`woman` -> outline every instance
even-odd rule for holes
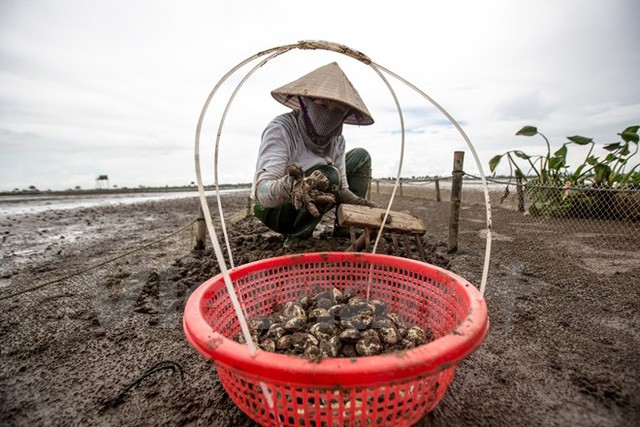
[[[254,213],[266,226],[275,231],[286,235],[284,247],[294,247],[303,239],[310,237],[323,214],[333,207],[333,203],[318,203],[320,216],[314,216],[298,203],[292,203],[293,194],[292,190],[296,181],[288,172],[289,165],[297,165],[308,178],[315,171],[313,179],[326,177],[337,204],[343,203],[376,206],[364,198],[371,171],[371,157],[365,149],[357,148],[345,153],[345,142],[342,132],[342,124],[370,125],[374,121],[359,95],[337,63],[333,62],[317,69],[293,82],[272,91],[272,96],[279,102],[294,110],[281,115],[270,122],[264,131],[258,157],[254,185]],[[345,231],[335,223],[334,236],[345,235]]]

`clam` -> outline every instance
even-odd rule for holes
[[[372,323],[372,328],[376,329],[387,328],[395,328],[395,324],[389,319],[385,317],[380,317],[382,318],[374,318],[373,322]]]
[[[361,338],[357,341],[356,346],[356,351],[359,355],[364,356],[369,356],[379,354],[383,349],[382,345],[381,340],[377,332],[373,330],[367,330],[361,333]]]
[[[299,304],[298,302],[294,301],[289,301],[287,302],[286,302],[281,305],[276,305],[274,309],[275,312],[284,315],[289,315],[290,312],[295,304]]]
[[[328,298],[317,298],[314,305],[317,308],[323,308],[328,310],[330,308],[334,305],[335,305],[335,301],[332,300]]]
[[[313,298],[309,296],[304,296],[300,298],[299,298],[298,302],[299,302],[303,309],[307,310],[311,305],[313,302]]]
[[[356,314],[349,319],[352,323],[357,329],[364,330],[369,329],[372,325],[374,319],[373,314],[373,310],[366,305],[364,306],[358,306]]]
[[[275,341],[275,346],[277,350],[285,351],[291,348],[292,344],[291,342],[292,340],[291,335],[284,335],[279,338]]]
[[[378,333],[382,342],[386,345],[393,345],[397,343],[399,339],[398,331],[393,327],[383,327],[378,329]]]
[[[262,350],[270,352],[275,352],[276,347],[276,343],[272,339],[268,338],[266,338],[259,343],[259,346]]]
[[[268,316],[264,316],[262,317],[258,317],[250,320],[250,329],[258,333],[259,334],[263,334],[267,332],[272,323],[272,319]]]
[[[309,345],[304,349],[303,356],[304,357],[313,360],[320,360],[322,357],[322,353],[320,349],[317,345]]]
[[[398,315],[394,313],[388,313],[387,316],[389,319],[393,321],[398,328],[404,328],[405,326],[404,324]]]
[[[372,306],[374,311],[374,315],[379,316],[383,315],[386,311],[386,305],[385,303],[381,301],[376,299],[373,299],[369,301],[370,306]]]
[[[338,301],[343,299],[343,294],[339,289],[335,288],[334,287],[331,291],[334,301],[338,302]]]
[[[246,340],[243,333],[241,332],[234,337],[234,339],[235,341],[241,344],[246,344]],[[251,334],[252,341],[255,343],[258,343],[259,341],[259,337],[255,334]]]
[[[381,341],[379,334],[374,330],[367,330],[361,333],[361,339],[364,339],[369,341],[376,342],[380,345]]]
[[[346,289],[342,291],[342,298],[337,302],[342,303],[348,303],[349,300],[355,295],[355,291],[352,289]]]
[[[287,320],[283,326],[284,330],[288,333],[292,333],[303,329],[305,325],[305,321],[300,317],[293,317],[288,320]]]
[[[353,303],[350,302],[349,305],[352,309],[355,315],[362,316],[366,316],[373,317],[374,313],[374,307],[370,304],[365,301],[357,301]]]
[[[284,315],[288,318],[292,318],[294,317],[303,319],[306,323],[307,315],[305,310],[302,306],[302,304],[296,301],[297,302],[287,302],[282,310]]]
[[[310,327],[309,332],[315,336],[318,340],[323,341],[327,341],[331,339],[335,335],[336,329],[333,324],[322,322],[314,324]]]
[[[341,320],[344,319],[348,319],[355,315],[357,313],[357,309],[355,307],[348,304],[345,304],[340,306],[338,310],[338,316]]]
[[[334,304],[339,300],[340,300],[344,297],[343,296],[342,292],[338,289],[334,287],[335,288],[333,288],[329,290],[323,291],[316,295],[317,300],[318,299],[327,299],[331,300]]]
[[[348,328],[344,330],[339,334],[339,338],[342,342],[349,343],[354,343],[358,341],[361,337],[361,335],[360,331],[355,328]]]
[[[428,343],[427,333],[423,329],[418,326],[413,326],[408,329],[406,335],[406,339],[414,342],[416,346],[419,346]]]
[[[319,308],[317,307],[310,310],[308,316],[308,321],[315,322],[323,321],[327,321],[331,319],[332,317],[329,312],[326,308]]]
[[[349,319],[349,321],[353,327],[357,329],[362,331],[367,329],[371,326],[373,319],[371,316],[363,315],[358,315]]]
[[[355,346],[355,344],[350,343],[346,343],[342,345],[341,354],[342,352],[342,357],[347,357],[354,358],[358,356]]]
[[[267,332],[266,336],[273,339],[278,339],[284,335],[285,331],[281,324],[277,323],[272,323]]]
[[[339,314],[341,310],[344,306],[343,304],[336,304],[328,309],[328,313],[332,320],[333,319],[339,320],[340,318],[340,314]]]
[[[277,313],[273,315],[273,320],[272,324],[275,323],[282,324],[286,322],[286,321],[290,318],[282,313],[284,312],[277,312]]]
[[[414,348],[416,346],[415,342],[406,338],[404,338],[399,342],[398,349],[399,350],[406,350]]]
[[[344,320],[340,320],[339,325],[342,330],[351,329],[357,329],[355,325],[353,323],[351,319],[342,319]]]
[[[365,339],[361,339],[356,343],[355,348],[358,355],[363,356],[370,356],[378,354],[381,352],[382,348],[381,344],[374,341]]]
[[[294,332],[291,338],[291,342],[293,350],[298,354],[302,354],[307,347],[311,345],[318,345],[319,341],[312,335],[308,333],[302,332]]]
[[[330,340],[326,341],[320,341],[320,348],[323,358],[327,358],[329,357],[333,358],[338,356],[342,347],[342,343],[338,336],[333,336]]]
[[[359,303],[366,303],[366,299],[360,296],[356,295],[355,295],[348,299],[348,304],[351,305],[355,305]]]

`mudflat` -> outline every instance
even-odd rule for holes
[[[0,218],[1,258],[0,277],[0,425],[189,425],[250,426],[255,424],[238,409],[221,386],[212,363],[203,359],[186,341],[182,328],[182,310],[191,290],[220,271],[210,249],[194,251],[194,222],[198,213],[198,200],[188,198],[106,206],[12,214]],[[505,209],[493,209],[494,237],[486,296],[491,325],[484,343],[459,365],[452,384],[440,405],[417,425],[427,426],[528,426],[532,425],[631,426],[640,424],[640,264],[617,247],[605,245],[598,235],[537,223]],[[392,209],[411,213],[425,220],[428,230],[424,238],[427,261],[451,270],[479,286],[484,258],[485,209],[481,204],[462,205],[459,251],[446,253],[448,203],[409,197],[397,197]],[[350,241],[331,237],[332,216],[325,218],[312,238],[293,250],[282,248],[283,238],[267,229],[253,216],[242,219],[248,193],[240,192],[222,195],[225,214],[231,219],[228,230],[235,265],[294,252],[343,251]],[[389,196],[373,194],[373,200],[383,206]],[[380,251],[393,250],[389,244],[383,244]],[[16,295],[38,285],[45,286]],[[144,245],[143,250],[125,254]]]

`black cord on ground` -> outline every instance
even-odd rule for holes
[[[123,401],[126,394],[141,383],[146,378],[153,374],[161,371],[170,369],[173,373],[178,372],[182,382],[184,379],[184,373],[182,367],[174,361],[161,361],[148,369],[136,379],[130,383],[114,398],[106,401],[103,406],[105,407],[115,407]]]

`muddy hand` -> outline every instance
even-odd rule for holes
[[[336,203],[336,200],[334,195],[330,193],[319,192],[315,192],[317,193],[312,198],[318,203],[329,205],[332,205]]]
[[[309,198],[306,202],[305,206],[307,211],[313,216],[317,218],[321,216],[321,214],[313,200]]]
[[[306,209],[315,217],[319,217],[323,213],[329,210],[335,203],[335,197],[332,193],[325,192],[329,189],[329,183],[328,177],[318,170],[316,170],[307,177],[304,178],[305,184],[305,189],[309,197],[313,202],[313,207]]]
[[[327,190],[329,186],[329,181],[326,175],[319,171],[320,170],[316,170],[309,175],[309,176],[304,178],[306,184],[308,185],[310,189],[322,191],[323,192]]]
[[[292,164],[287,167],[287,173],[292,177],[291,202],[297,210],[306,210],[315,217],[321,216],[321,212],[318,208],[317,203],[321,204],[323,213],[326,207],[335,203],[335,199],[332,194],[323,192],[329,187],[329,180],[321,171],[315,171],[307,177],[304,177],[302,170],[299,166]]]
[[[298,165],[292,164],[287,167],[287,173],[292,177],[294,181],[300,180],[303,178],[304,174],[302,170]]]
[[[292,180],[292,186],[290,195],[291,199],[290,200],[296,210],[300,210],[306,207],[307,202],[307,198],[305,197],[304,182],[303,178],[304,176],[302,169],[298,166],[294,164],[292,164],[287,167],[287,173],[291,176]]]

